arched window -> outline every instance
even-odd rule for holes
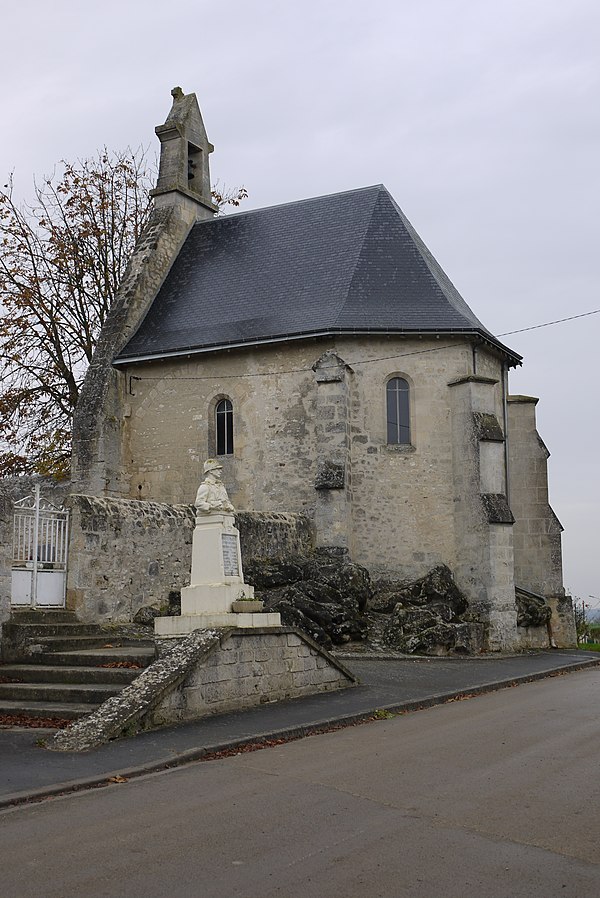
[[[407,382],[403,377],[393,377],[387,382],[386,391],[387,426],[387,443],[391,445],[405,445],[411,443],[410,433],[409,386]]]
[[[217,404],[215,410],[216,456],[223,455],[233,455],[233,405],[229,399],[222,399]]]

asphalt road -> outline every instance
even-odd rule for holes
[[[199,763],[95,790],[0,812],[1,893],[12,898],[101,898],[234,898],[343,898],[389,896],[431,898],[596,898],[600,895],[600,669],[595,668],[482,696],[218,761]]]

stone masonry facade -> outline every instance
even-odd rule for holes
[[[315,523],[317,545],[345,546],[355,561],[378,573],[410,578],[421,576],[437,564],[448,564],[478,613],[490,622],[493,648],[514,644],[516,621],[514,601],[512,515],[508,506],[505,437],[506,374],[495,354],[479,351],[477,376],[473,374],[473,349],[466,342],[426,338],[341,338],[311,342],[210,355],[194,359],[132,365],[124,374],[131,384],[121,423],[122,456],[132,460],[120,479],[125,496],[179,503],[192,501],[204,458],[215,454],[213,418],[216,401],[226,395],[234,409],[235,453],[220,458],[231,497],[237,508],[308,515]],[[390,377],[402,376],[410,386],[411,442],[407,445],[387,445],[384,389]]]
[[[339,338],[208,355],[193,359],[136,364],[115,375],[128,387],[112,437],[120,443],[113,455],[130,461],[120,469],[118,484],[121,498],[181,505],[192,502],[205,457],[215,455],[214,416],[216,401],[225,396],[232,402],[234,418],[234,454],[220,457],[233,505],[259,513],[302,514],[314,521],[316,544],[347,547],[353,560],[378,573],[410,578],[421,576],[438,564],[449,565],[476,612],[489,622],[491,647],[500,648],[515,644],[514,569],[521,570],[530,549],[528,541],[513,542],[514,518],[507,499],[506,409],[507,377],[501,361],[491,352],[479,351],[475,376],[472,348],[467,342],[426,338]],[[394,376],[402,376],[410,386],[411,443],[406,445],[387,445],[384,385]],[[508,442],[531,433],[532,421],[520,426],[512,411]],[[555,520],[547,500],[536,493],[537,511],[546,523]],[[516,517],[525,522],[533,512],[524,493]],[[518,472],[521,461],[518,448],[510,463]],[[542,478],[545,459],[536,458]]]
[[[331,391],[337,384],[321,384],[313,368],[329,341],[308,341],[283,348],[272,347],[210,355],[190,361],[160,362],[128,368],[133,391],[123,409],[122,440],[129,463],[125,496],[175,503],[192,502],[205,458],[216,453],[210,438],[215,397],[226,393],[234,408],[235,454],[219,458],[224,467],[223,478],[236,508],[257,511],[307,513],[313,516],[323,493],[348,493],[347,532],[343,534],[354,560],[369,567],[418,577],[440,562],[455,564],[453,442],[450,381],[470,374],[471,353],[469,345],[429,340],[357,339],[338,339],[332,349],[346,364],[343,405],[319,399],[323,387]],[[388,446],[386,439],[385,383],[399,373],[410,382],[413,436],[410,446]],[[315,487],[328,462],[343,468],[344,486]],[[497,384],[490,392],[495,414],[502,419],[501,389]],[[490,358],[488,367],[500,378],[500,365]],[[379,356],[398,356],[381,362]]]

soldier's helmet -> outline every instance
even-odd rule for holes
[[[214,470],[221,470],[223,466],[218,460],[213,458],[208,458],[204,464],[203,469],[204,475]]]

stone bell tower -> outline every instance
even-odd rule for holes
[[[156,127],[155,131],[161,143],[159,174],[156,188],[150,192],[157,209],[175,204],[196,209],[196,217],[200,219],[209,217],[218,210],[212,201],[209,165],[209,154],[215,149],[208,139],[195,93],[185,95],[180,87],[175,87],[171,92],[173,103],[165,123]]]

